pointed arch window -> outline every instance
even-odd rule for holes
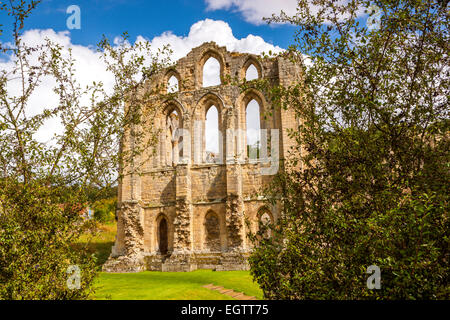
[[[179,82],[176,76],[172,75],[169,79],[167,85],[167,92],[170,93],[178,92],[179,90]]]
[[[251,65],[247,68],[245,76],[246,80],[247,81],[251,81],[259,78],[258,73],[258,71],[254,64],[249,64]]]
[[[262,209],[264,210],[260,211],[259,218],[259,231],[262,232],[262,236],[267,239],[271,237],[271,231],[270,226],[273,222],[272,216],[268,210],[266,209]]]
[[[260,107],[258,102],[253,99],[247,104],[246,111],[246,131],[247,151],[247,155],[248,159],[253,160],[259,159],[260,155],[261,143],[261,134],[260,111]]]
[[[203,87],[215,86],[221,84],[221,67],[219,61],[213,57],[210,57],[205,63],[203,66]]]
[[[158,244],[159,250],[161,254],[166,254],[168,251],[168,226],[166,218],[163,217],[160,221],[158,227]]]
[[[166,155],[166,165],[173,166],[178,164],[179,156],[179,150],[178,145],[180,141],[179,134],[179,128],[181,128],[181,118],[177,111],[178,110],[173,109],[168,115],[166,119],[166,139],[165,143]]]
[[[206,114],[205,123],[205,142],[206,162],[211,163],[216,163],[219,159],[219,117],[217,107],[213,105],[209,107],[209,108]]]

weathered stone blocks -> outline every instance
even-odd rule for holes
[[[162,107],[154,117],[155,130],[160,132],[158,143],[138,173],[133,174],[128,169],[134,165],[125,163],[123,171],[124,176],[119,186],[118,209],[118,231],[113,251],[103,270],[111,272],[137,272],[142,270],[175,271],[191,271],[196,269],[241,270],[248,269],[247,258],[252,248],[247,238],[248,231],[255,231],[261,216],[274,220],[278,218],[279,208],[267,204],[259,192],[270,183],[272,176],[261,175],[261,168],[270,166],[262,159],[249,161],[246,146],[246,106],[254,99],[260,107],[260,129],[279,129],[280,133],[279,151],[282,159],[294,144],[287,134],[287,129],[295,128],[298,122],[291,110],[273,110],[266,95],[252,87],[244,91],[237,85],[229,83],[211,87],[202,87],[203,66],[208,58],[213,57],[219,61],[222,79],[236,78],[242,81],[249,66],[254,65],[258,72],[258,77],[266,79],[275,85],[289,85],[301,78],[301,68],[288,58],[261,59],[255,55],[231,52],[211,41],[196,48],[172,67],[155,76],[149,83],[149,89],[158,89],[163,95],[170,77],[175,76],[179,84],[179,91],[169,95],[162,102]],[[219,144],[221,152],[214,156],[214,163],[208,163],[205,148],[205,116],[211,106],[215,106],[218,112]],[[183,132],[182,138],[172,134],[175,127],[177,134]],[[155,95],[155,103],[161,103],[160,95]],[[125,149],[134,148],[131,142]],[[252,221],[249,228],[246,220]]]

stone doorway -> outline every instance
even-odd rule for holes
[[[167,220],[164,218],[162,218],[159,224],[159,247],[160,253],[164,255],[167,254],[168,250],[168,227]]]

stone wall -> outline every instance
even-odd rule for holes
[[[283,168],[280,164],[293,144],[287,133],[289,128],[295,128],[298,123],[293,112],[288,110],[274,110],[270,114],[264,113],[272,108],[266,96],[255,89],[243,90],[237,86],[229,83],[211,87],[202,87],[203,64],[212,56],[219,61],[222,81],[230,77],[243,79],[248,66],[254,65],[258,72],[258,77],[268,79],[275,84],[288,85],[300,79],[301,69],[289,59],[281,57],[266,59],[260,59],[255,55],[230,52],[211,41],[195,48],[175,65],[155,77],[151,83],[151,89],[159,88],[162,94],[166,90],[169,77],[176,76],[180,91],[169,95],[154,120],[156,129],[161,131],[155,153],[148,158],[139,174],[131,174],[124,170],[124,177],[119,186],[118,231],[112,255],[102,269],[113,272],[132,272],[144,270],[181,271],[191,271],[197,269],[240,270],[249,268],[246,259],[252,247],[246,236],[249,231],[245,221],[249,219],[251,230],[256,230],[262,212],[273,220],[278,219],[279,207],[269,206],[261,195],[261,191],[272,179],[273,175],[262,174],[262,169],[271,165],[255,159],[249,161],[246,150],[246,106],[253,99],[260,105],[260,129],[279,129],[279,138],[277,168]],[[216,163],[208,163],[206,158],[204,124],[207,111],[213,105],[217,108],[222,152],[217,155]],[[175,125],[189,133],[181,138],[168,135],[174,110],[179,121]],[[184,155],[170,151],[175,144],[182,144]],[[126,139],[123,144],[132,149],[132,143]],[[161,225],[164,229],[167,223],[167,234],[161,234]],[[160,251],[167,246],[167,252]]]

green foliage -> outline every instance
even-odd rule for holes
[[[302,82],[288,88],[274,88],[271,97],[278,107],[292,108],[302,121],[298,130],[289,133],[303,153],[294,150],[285,162],[285,171],[277,176],[268,193],[270,200],[282,207],[282,216],[272,228],[273,239],[264,241],[250,257],[251,272],[268,299],[448,299],[450,295],[450,231],[449,202],[450,178],[449,134],[448,13],[444,3],[437,1],[351,1],[346,3],[323,0],[315,0],[314,4],[322,10],[309,11],[310,1],[300,1],[297,17],[274,17],[272,21],[289,22],[298,25],[297,48],[292,48],[291,57],[300,58],[297,50],[308,55],[311,64],[306,67]],[[375,3],[382,10],[378,28],[368,28],[360,22],[359,11]],[[370,275],[365,272],[373,264],[381,269],[381,289],[368,290],[366,282]],[[255,242],[258,235],[250,235]]]
[[[112,46],[106,38],[99,43],[99,55],[114,78],[114,90],[106,90],[101,82],[82,87],[76,78],[75,65],[70,49],[66,50],[48,39],[42,43],[30,45],[24,42],[22,37],[25,21],[40,1],[13,0],[0,3],[0,14],[9,16],[13,20],[11,44],[0,42],[0,50],[12,59],[11,70],[0,70],[0,299],[86,299],[92,292],[92,285],[96,271],[95,258],[86,247],[80,246],[80,236],[95,232],[95,224],[83,221],[80,215],[85,208],[101,198],[111,197],[119,177],[118,169],[128,156],[133,158],[156,141],[156,132],[152,132],[153,117],[146,116],[146,112],[154,112],[159,104],[149,102],[150,90],[142,90],[150,77],[161,69],[169,61],[167,48],[152,54],[148,42],[130,44],[126,33],[121,42]],[[53,90],[59,98],[56,105],[31,105],[30,101],[44,81],[52,80],[55,84]],[[45,143],[36,139],[36,133],[48,124],[49,119],[58,122],[62,130],[56,133],[50,141]],[[67,282],[71,275],[66,272],[71,265],[77,265],[81,272],[80,289],[70,289]],[[111,221],[111,208],[113,200],[98,203],[99,220]],[[133,139],[132,152],[122,150],[120,145],[127,135]],[[139,165],[134,163],[127,174],[139,169]],[[139,125],[147,129],[144,135]]]
[[[115,212],[117,204],[117,198],[115,197],[111,197],[113,198],[104,199],[96,201],[93,205],[92,208],[94,211],[94,219],[102,223],[110,223],[114,222],[115,218]]]
[[[90,225],[83,222],[79,215],[81,207],[76,208],[71,205],[75,199],[58,194],[58,190],[46,187],[38,183],[24,185],[2,179],[0,183],[0,188],[3,192],[2,207],[3,211],[0,215],[0,299],[86,299],[91,295],[93,282],[96,275],[94,257],[84,250],[73,250],[72,243],[86,230],[90,229]],[[72,274],[68,273],[68,267],[74,264],[80,268],[80,289],[70,289],[67,282]]]
[[[111,250],[114,244],[115,238],[117,231],[117,227],[116,223],[112,223],[102,224],[95,222],[96,226],[94,232],[88,231],[83,233],[80,237],[75,244],[75,248],[83,248],[84,251],[89,253],[95,255],[97,267],[100,271],[102,266],[106,261],[111,254]]]

